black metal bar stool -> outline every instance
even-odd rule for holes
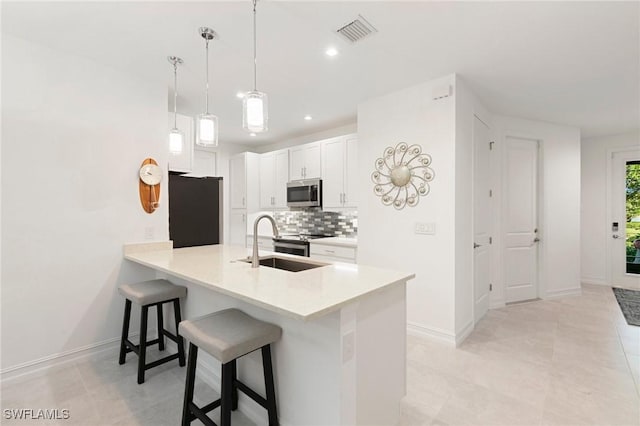
[[[221,407],[220,426],[230,426],[231,412],[238,408],[238,389],[268,410],[269,426],[278,426],[278,421],[270,344],[281,338],[282,330],[278,326],[257,320],[237,309],[227,309],[192,320],[181,322],[179,328],[181,335],[190,342],[188,360],[182,420],[182,426],[188,426],[196,418],[208,426],[218,426],[205,414],[218,407]],[[198,407],[193,400],[197,355],[199,347],[222,362],[221,398],[203,407]],[[240,357],[261,348],[266,392],[266,399],[238,380],[237,375],[236,360]]]
[[[145,370],[149,369],[178,358],[180,367],[185,366],[185,354],[183,340],[178,331],[181,316],[179,299],[185,297],[187,293],[186,287],[175,285],[164,279],[157,279],[131,284],[126,284],[119,287],[119,293],[126,298],[124,314],[119,360],[120,365],[124,364],[127,352],[135,352],[138,356],[138,384],[144,383]],[[170,355],[146,365],[146,348],[151,345],[158,344],[161,351],[165,349],[165,336],[177,343],[178,353]],[[128,338],[132,300],[141,306],[140,337],[139,345],[133,344]],[[162,304],[173,302],[177,336],[164,329],[163,320]],[[151,306],[156,306],[158,327],[158,338],[147,342],[147,331],[148,311]]]

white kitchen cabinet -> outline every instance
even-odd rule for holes
[[[274,245],[272,237],[258,236],[257,240],[258,242],[258,247],[261,253],[264,250],[270,251],[274,252]],[[250,235],[246,238],[248,248],[253,248],[253,243],[254,237]]]
[[[242,209],[246,208],[246,161],[246,155],[243,153],[231,157],[230,162],[230,205],[232,209],[237,208]]]
[[[321,143],[322,155],[323,203],[323,208],[346,208],[357,207],[356,189],[357,175],[357,138],[355,134],[346,136],[329,139]]]
[[[356,263],[357,257],[357,248],[352,246],[327,244],[323,244],[320,242],[310,241],[310,258],[322,261],[335,261],[347,263]]]
[[[246,212],[242,209],[232,209],[229,216],[229,244],[234,245],[240,245],[245,246],[246,242],[246,220],[247,216]]]
[[[286,185],[289,180],[289,154],[288,150],[281,150],[262,154],[260,157],[260,179],[259,183],[260,193],[260,209],[282,209],[286,208]]]
[[[232,244],[246,245],[246,229],[247,214],[258,211],[259,207],[259,154],[247,152],[239,154],[235,155],[230,158],[229,183],[230,192],[229,197],[230,202],[229,225],[229,239]]]
[[[257,210],[259,205],[259,189],[258,185],[259,175],[259,154],[248,152],[231,156],[230,163],[230,169],[229,173],[230,177],[230,207],[233,208],[247,209],[251,212]]]
[[[169,170],[172,171],[186,173],[193,171],[194,136],[193,127],[193,120],[191,117],[177,114],[176,121],[177,128],[182,131],[184,135],[182,152],[178,154],[169,153]],[[168,148],[168,139],[169,129],[174,128],[174,114],[169,112],[167,136],[167,150]]]
[[[321,147],[320,143],[311,143],[302,145],[289,149],[290,164],[289,171],[290,180],[295,180],[317,178],[321,178]]]

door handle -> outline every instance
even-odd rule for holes
[[[613,237],[611,238],[618,239],[621,237],[619,235],[615,234],[611,236]]]
[[[481,247],[481,245],[474,242],[473,247],[474,249],[480,247]]]

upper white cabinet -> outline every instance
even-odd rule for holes
[[[321,143],[322,157],[323,201],[323,207],[332,208],[357,207],[356,190],[357,168],[357,139],[356,135],[349,135],[347,136],[339,137],[326,140]]]
[[[245,152],[231,157],[230,162],[230,207],[233,209],[248,209],[251,211],[257,209],[258,205],[259,190],[257,184],[257,173],[259,169],[259,154]]]
[[[286,208],[286,185],[289,180],[289,150],[281,150],[262,154],[260,156],[260,178],[259,182],[260,194],[260,209],[279,209]]]
[[[176,122],[178,129],[182,131],[184,134],[183,148],[182,153],[178,154],[169,153],[169,170],[172,171],[188,173],[193,171],[194,134],[193,129],[193,121],[192,117],[182,115],[178,114],[176,118]],[[174,127],[174,117],[173,113],[169,113],[168,129],[166,134],[168,135],[169,131],[168,130]],[[168,139],[167,141],[167,150],[168,148]]]
[[[290,160],[289,175],[291,180],[295,180],[315,178],[321,178],[321,147],[320,143],[311,143],[292,148],[289,149]]]

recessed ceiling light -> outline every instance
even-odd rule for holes
[[[327,48],[325,52],[327,56],[333,57],[337,55],[338,53],[337,49],[336,48],[330,47],[331,48]]]
[[[236,96],[241,99],[244,98],[245,94],[244,92],[237,92]]]
[[[312,120],[312,116],[309,115],[305,115],[304,118],[304,120],[308,120],[306,121]]]
[[[249,134],[251,137],[255,137],[256,135],[256,133],[253,133],[253,132]]]

